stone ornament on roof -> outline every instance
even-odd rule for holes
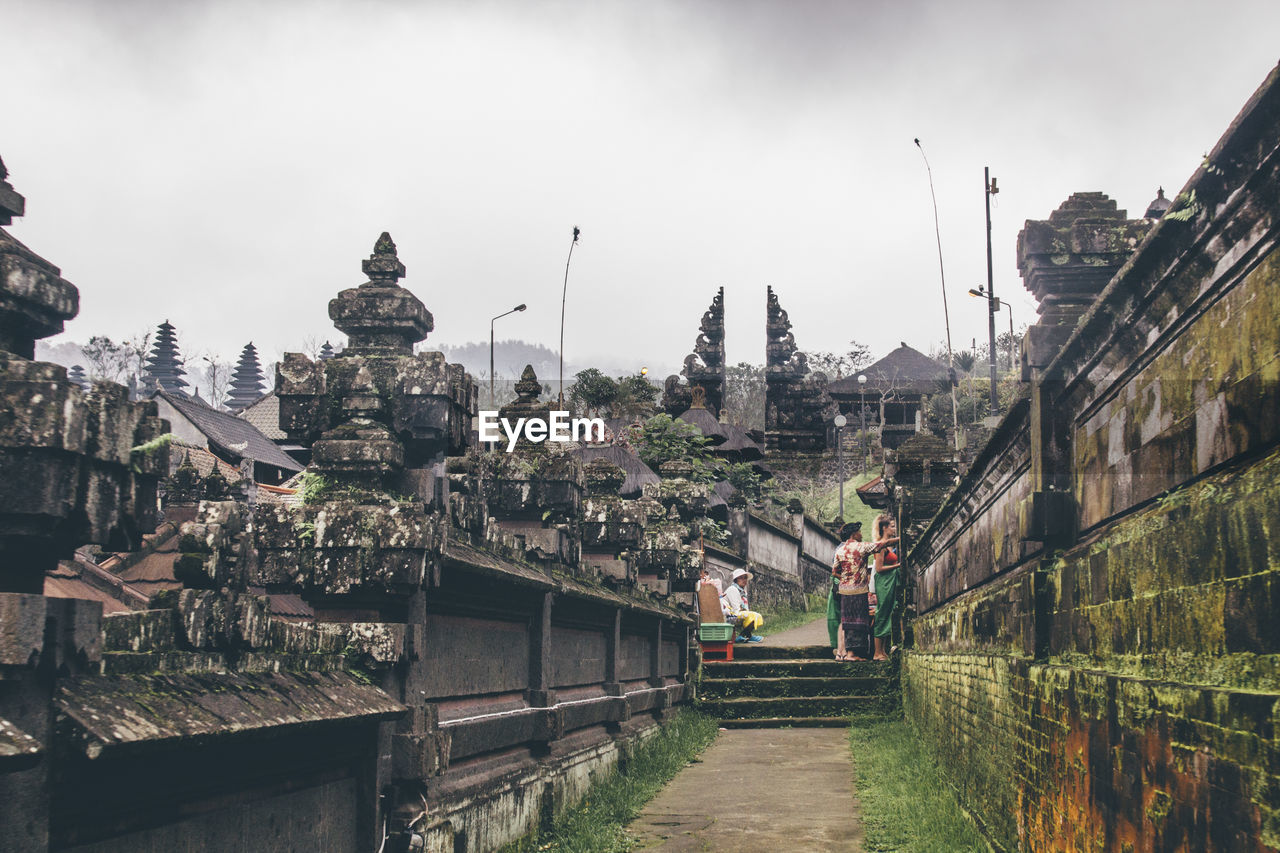
[[[542,386],[531,364],[527,364],[524,369],[519,380],[515,384],[514,389],[518,397],[518,402],[525,403],[536,401],[541,394]]]
[[[0,593],[17,592],[39,595],[47,572],[76,548],[89,542],[111,546],[128,546],[155,527],[157,480],[168,472],[168,453],[159,437],[168,430],[152,403],[130,403],[124,386],[103,381],[83,390],[62,366],[33,360],[35,341],[56,334],[78,313],[79,293],[74,285],[61,278],[59,270],[0,228],[0,400],[6,413],[0,426],[0,562]],[[0,184],[0,217],[6,224],[23,210],[23,199],[5,182]],[[35,638],[43,637],[46,630],[43,605],[40,618],[29,625]],[[9,626],[21,632],[25,625]]]
[[[415,344],[426,339],[435,326],[432,314],[414,294],[396,283],[405,273],[405,268],[398,258],[395,245],[386,231],[376,241],[372,255],[362,263],[362,270],[370,279],[363,284],[343,291],[329,303],[329,315],[336,328],[348,335],[349,345],[340,355],[411,355]]]
[[[1116,202],[1101,192],[1075,192],[1044,221],[1028,220],[1018,236],[1017,249],[1018,266],[1026,287],[1039,301],[1040,325],[1073,325],[1134,251],[1153,225],[1149,219],[1129,220],[1125,210],[1118,209]]]

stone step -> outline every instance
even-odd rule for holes
[[[852,717],[784,717],[768,718],[724,719],[720,720],[721,727],[728,729],[767,728],[842,728],[851,725]]]
[[[873,695],[897,690],[897,682],[889,677],[856,677],[719,678],[704,678],[700,684],[701,694],[708,699],[731,698],[766,698],[796,696],[828,696]]]
[[[831,717],[870,713],[893,713],[900,707],[897,694],[884,695],[753,698],[742,698],[705,700],[698,703],[698,710],[721,719]]]
[[[831,659],[764,659],[766,660],[703,661],[703,678],[749,678],[824,677],[877,677],[896,678],[898,670],[894,662],[844,662]]]
[[[823,645],[799,646],[771,646],[763,644],[755,644],[737,643],[734,647],[734,660],[796,659],[833,659],[833,651],[830,647]]]

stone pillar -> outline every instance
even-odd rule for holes
[[[58,333],[78,312],[79,290],[60,276],[61,271],[0,228],[0,407],[6,414],[0,418],[0,684],[0,826],[0,849],[38,851],[48,848],[52,725],[50,706],[57,679],[92,670],[101,657],[101,603],[93,601],[44,597],[45,574],[81,545],[92,542],[126,551],[140,543],[141,535],[155,530],[157,481],[168,472],[168,444],[156,440],[169,429],[152,403],[130,403],[125,387],[101,382],[85,390],[58,365],[33,361],[36,340]],[[8,172],[0,161],[0,225],[23,213],[24,200],[7,181]]]
[[[652,638],[650,652],[650,675],[648,680],[650,685],[656,687],[662,686],[664,682],[661,670],[661,649],[663,637],[663,619],[656,619],[654,631]]]
[[[552,593],[545,593],[534,611],[530,634],[529,687],[528,693],[530,706],[539,707],[549,707],[555,704],[555,694],[550,685],[551,637],[551,617],[554,597]]]

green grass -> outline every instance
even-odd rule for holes
[[[869,851],[911,853],[952,853],[956,851],[979,851],[987,853],[991,848],[959,806],[953,790],[942,778],[938,767],[907,723],[901,720],[882,722],[857,720],[850,730],[850,743],[854,761],[856,784],[865,835],[865,849]]]
[[[811,593],[806,596],[807,609],[789,609],[776,612],[760,611],[764,619],[764,624],[760,633],[766,636],[793,628],[808,624],[820,618],[825,618],[827,602],[827,596],[825,591],[818,593]]]
[[[626,764],[624,773],[615,772],[593,786],[581,803],[568,809],[557,817],[550,832],[535,833],[503,848],[502,853],[530,853],[534,851],[563,851],[567,853],[621,853],[632,849],[632,842],[623,830],[656,794],[714,740],[718,732],[718,720],[685,708],[657,734],[639,748]]]
[[[839,485],[834,485],[825,488],[812,484],[806,488],[789,490],[778,494],[782,500],[799,499],[806,509],[807,513],[825,523],[834,518],[839,510]],[[857,497],[856,488],[866,483],[881,473],[882,469],[878,467],[863,473],[857,474],[846,480],[844,491],[844,518],[846,522],[859,521],[863,523],[864,536],[870,537],[874,521],[880,511],[866,505]]]

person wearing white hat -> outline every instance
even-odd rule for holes
[[[737,569],[731,575],[731,584],[722,597],[721,604],[727,620],[736,624],[739,634],[736,642],[762,642],[763,636],[754,633],[763,623],[763,618],[760,614],[749,609],[746,591],[747,584],[754,575],[743,569]]]

